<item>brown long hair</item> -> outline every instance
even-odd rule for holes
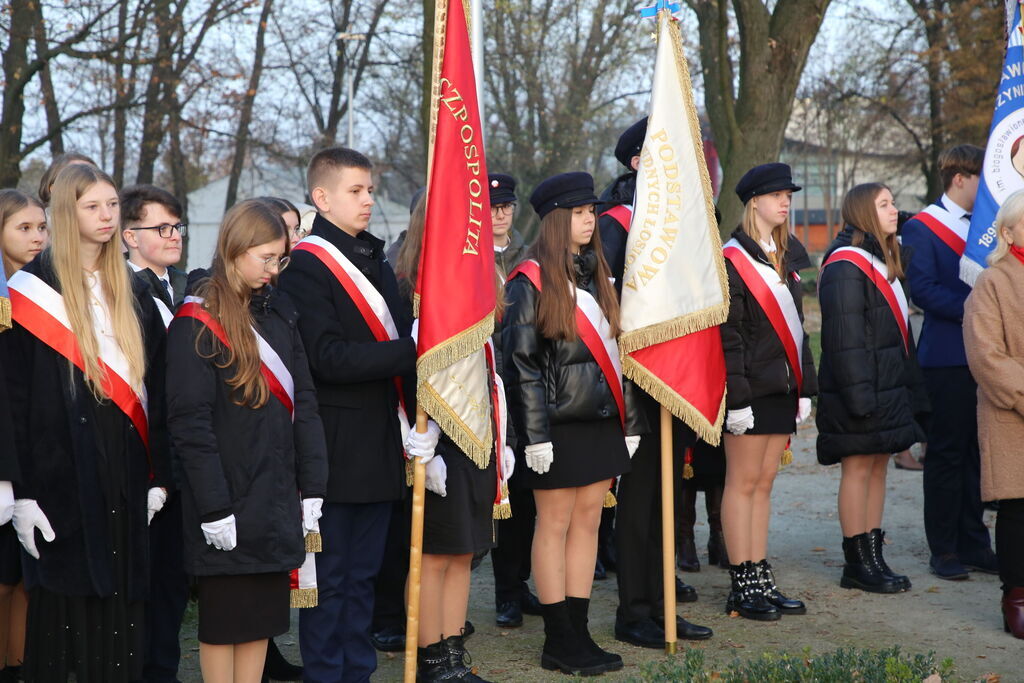
[[[102,387],[104,372],[99,365],[99,344],[94,332],[89,288],[80,253],[81,240],[77,212],[77,202],[90,188],[99,183],[107,184],[116,191],[113,179],[93,166],[73,163],[59,172],[52,187],[50,227],[53,233],[50,245],[40,256],[51,265],[61,289],[67,315],[82,356],[87,383],[97,400],[106,397]],[[104,297],[111,319],[115,340],[128,364],[129,374],[128,383],[138,392],[143,385],[145,372],[145,350],[130,275],[122,255],[119,240],[111,239],[102,246],[97,263]]]
[[[9,278],[16,269],[15,264],[10,260],[2,248],[2,232],[7,221],[16,213],[30,206],[35,206],[45,211],[45,207],[36,199],[25,193],[15,189],[2,189],[0,193],[0,256],[2,256],[2,267]]]
[[[286,255],[291,252],[286,226],[277,207],[258,199],[249,199],[234,205],[225,215],[220,228],[210,276],[197,287],[196,294],[204,299],[204,304],[212,316],[220,322],[230,346],[225,349],[208,328],[202,327],[196,341],[197,353],[207,358],[216,357],[216,366],[222,368],[234,367],[236,373],[226,382],[233,390],[233,401],[238,405],[257,409],[265,405],[269,397],[269,388],[261,373],[261,362],[250,309],[252,291],[235,266],[235,261],[253,247],[284,238]],[[200,346],[207,334],[215,350],[213,354],[207,355],[200,350]]]
[[[788,249],[789,228],[787,220],[773,227],[771,235],[776,247],[774,266],[781,279],[786,281],[786,256]],[[741,226],[744,232],[758,244],[760,244],[761,234],[755,221],[756,210],[754,197],[745,203]]]
[[[879,221],[875,202],[880,192],[891,189],[881,183],[865,183],[853,187],[844,198],[841,210],[843,221],[854,228],[851,244],[856,247],[862,246],[866,234],[870,234],[876,238],[882,248],[890,282],[904,277],[899,244],[896,233],[886,236]]]
[[[575,286],[569,286],[575,282],[575,271],[573,266],[571,232],[572,208],[555,208],[541,220],[539,235],[526,256],[536,259],[541,267],[541,280],[542,286],[538,301],[537,326],[542,335],[551,339],[577,340],[578,334],[575,318],[576,296]],[[584,248],[593,250],[597,258],[597,266],[594,274],[598,292],[597,300],[611,327],[611,334],[616,338],[621,331],[619,317],[619,303],[611,281],[611,273],[603,255],[599,231],[595,227],[590,243]]]

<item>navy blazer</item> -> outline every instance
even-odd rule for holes
[[[960,257],[919,220],[911,219],[902,228],[902,243],[912,249],[912,255],[906,269],[912,302],[924,312],[924,320],[919,342],[918,359],[921,367],[951,367],[967,365],[962,328],[965,301],[972,289],[959,278]],[[944,208],[940,200],[934,203]]]

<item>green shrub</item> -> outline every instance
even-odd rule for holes
[[[883,650],[841,649],[813,657],[807,648],[800,654],[776,653],[764,653],[757,658],[745,661],[735,660],[732,664],[721,670],[708,670],[705,665],[705,656],[703,650],[687,649],[680,657],[647,663],[641,668],[640,681],[677,681],[689,683],[721,682],[726,683],[919,683],[932,674],[938,674],[944,682],[952,680],[953,660],[948,658],[937,664],[934,653],[922,654],[903,653],[898,646]]]

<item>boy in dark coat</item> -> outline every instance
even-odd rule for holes
[[[280,288],[290,294],[300,312],[299,325],[317,392],[328,448],[329,478],[320,526],[324,550],[316,556],[319,605],[300,614],[300,643],[307,682],[368,680],[376,667],[376,654],[369,637],[374,597],[374,580],[380,568],[393,502],[404,497],[405,485],[399,395],[394,378],[415,372],[416,348],[399,294],[396,278],[384,255],[384,242],[366,232],[374,202],[370,161],[363,154],[347,148],[328,148],[315,154],[306,172],[309,194],[318,211],[311,233],[293,252],[291,265],[280,277]],[[382,304],[377,314],[391,319],[396,333],[392,339],[377,340],[372,323],[359,308],[368,298]],[[368,288],[354,298],[332,269],[341,263],[354,267],[355,279]],[[317,253],[339,255],[323,260]],[[316,244],[320,253],[304,248]]]

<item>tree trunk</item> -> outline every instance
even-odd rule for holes
[[[435,0],[422,0],[423,14],[423,33],[422,50],[423,60],[422,81],[421,124],[423,135],[421,136],[424,158],[430,163],[429,151],[430,145],[431,110],[433,94],[432,86],[433,72],[433,51],[435,24]]]
[[[173,58],[172,49],[172,39],[174,28],[174,21],[169,0],[159,0],[154,7],[153,23],[156,29],[158,47],[153,59],[149,80],[146,86],[138,169],[136,183],[149,184],[153,182],[155,166],[166,130],[165,125],[165,100],[162,94],[167,81],[171,74]]]
[[[236,141],[233,161],[230,173],[225,205],[225,211],[235,204],[239,180],[246,158],[249,136],[249,131],[256,94],[258,89],[263,66],[263,59],[265,36],[272,5],[272,0],[265,0],[257,28],[256,41],[252,70],[248,87],[243,99],[236,135]]]
[[[23,76],[28,63],[28,48],[33,17],[33,2],[29,0],[12,0],[10,7],[10,32],[7,46],[3,53],[3,102],[0,114],[0,187],[17,187],[20,177],[21,146],[25,108],[23,96],[26,83]]]
[[[39,74],[41,90],[48,131],[51,135],[49,143],[52,158],[64,153],[64,147],[60,115],[52,80],[49,64],[45,57],[48,46],[45,22],[41,3],[35,3],[34,31],[37,59],[42,60],[43,64]]]
[[[127,111],[125,107],[128,101],[128,85],[125,78],[125,57],[127,53],[127,47],[123,45],[127,29],[127,2],[120,2],[118,10],[118,39],[123,44],[118,53],[114,67],[115,90],[117,107],[114,112],[113,158],[112,177],[118,187],[123,187],[126,159]]]

